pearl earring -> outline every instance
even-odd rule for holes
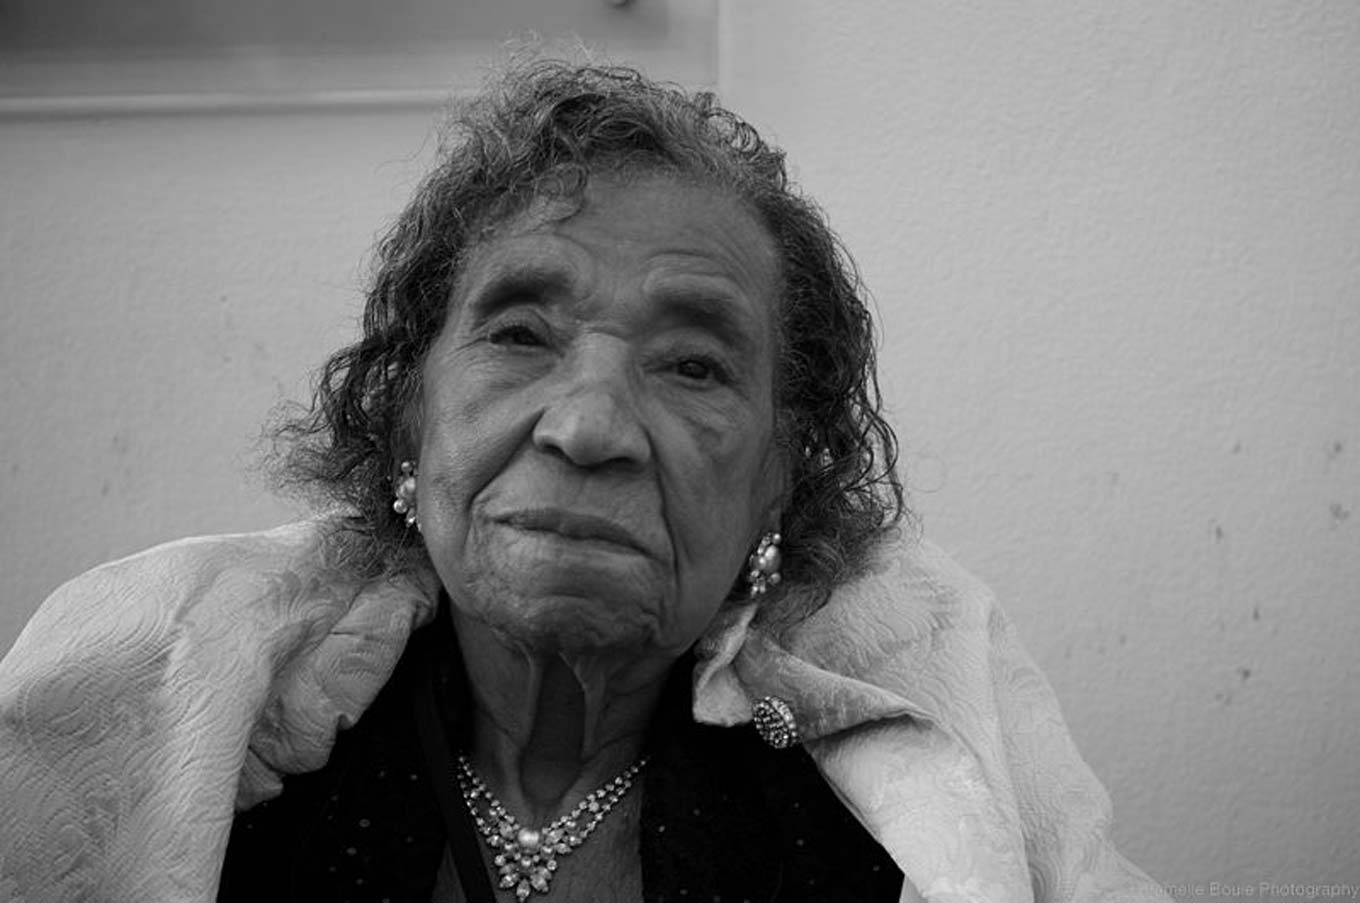
[[[762,537],[756,549],[748,558],[747,580],[749,584],[749,597],[754,599],[766,593],[770,588],[779,584],[781,580],[780,566],[782,559],[779,547],[782,537],[778,532],[767,532]]]
[[[416,492],[416,482],[417,472],[416,465],[410,461],[403,461],[400,465],[400,474],[395,489],[395,500],[392,507],[395,512],[404,516],[404,521],[407,527],[414,527],[418,533],[420,529],[417,517]]]

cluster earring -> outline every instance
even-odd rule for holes
[[[748,591],[750,599],[755,599],[764,594],[772,587],[778,585],[781,580],[780,566],[782,559],[779,546],[782,538],[778,532],[767,532],[762,537],[756,549],[748,558],[747,564],[748,568],[746,576],[749,587]]]
[[[392,507],[397,514],[404,516],[404,522],[408,528],[413,527],[419,532],[416,498],[416,480],[417,472],[415,464],[410,461],[403,461],[400,465],[400,474],[396,482],[395,491],[395,500]]]

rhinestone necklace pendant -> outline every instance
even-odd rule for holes
[[[457,778],[461,793],[478,832],[492,851],[500,889],[513,890],[517,899],[522,902],[535,893],[546,895],[550,889],[552,879],[558,868],[558,857],[568,855],[585,842],[606,816],[631,788],[634,780],[647,763],[645,756],[601,787],[589,794],[569,812],[540,830],[523,826],[491,792],[473,769],[466,755],[459,754]]]

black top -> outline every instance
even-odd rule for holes
[[[327,765],[318,771],[285,779],[283,796],[238,815],[233,825],[218,897],[219,903],[272,903],[276,901],[359,903],[429,903],[449,835],[446,820],[461,818],[453,833],[467,842],[470,826],[448,762],[431,759],[431,719],[438,742],[454,750],[462,747],[469,701],[450,619],[442,609],[438,620],[415,633],[392,678],[357,725],[341,733]],[[903,877],[891,859],[837,800],[803,749],[770,750],[750,727],[724,728],[695,724],[689,712],[691,660],[675,668],[647,743],[651,761],[644,773],[640,849],[645,903],[897,903]],[[422,698],[438,713],[422,716]]]

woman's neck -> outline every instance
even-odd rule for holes
[[[526,826],[540,826],[552,820],[633,763],[641,755],[646,732],[674,660],[648,660],[541,650],[519,644],[454,610],[454,619],[474,708],[469,755],[474,766],[503,804]]]

